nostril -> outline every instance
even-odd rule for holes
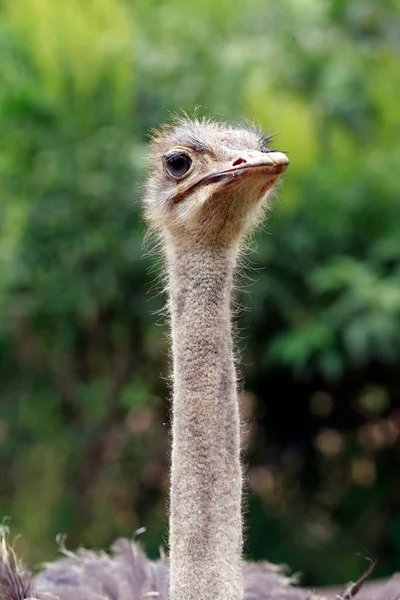
[[[237,166],[241,164],[243,164],[247,162],[244,158],[237,158],[232,164],[232,166]]]

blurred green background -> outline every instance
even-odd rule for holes
[[[9,516],[12,534],[22,534],[17,547],[31,566],[57,556],[56,534],[67,532],[67,546],[107,547],[117,535],[131,535],[139,526],[148,529],[140,538],[152,558],[167,539],[166,498],[168,491],[168,350],[165,324],[157,312],[164,302],[155,283],[157,262],[142,253],[143,225],[139,203],[149,129],[169,119],[172,111],[195,109],[228,121],[251,118],[276,135],[274,146],[287,152],[292,161],[271,217],[256,238],[257,251],[250,256],[251,269],[241,291],[240,339],[245,387],[242,397],[248,466],[246,555],[253,559],[267,558],[303,573],[303,583],[317,585],[356,579],[367,565],[366,554],[380,559],[374,575],[387,575],[400,567],[400,143],[400,5],[398,0],[285,0],[277,3],[264,0],[191,0],[190,4],[173,0],[3,0],[0,6],[0,307],[0,515]]]

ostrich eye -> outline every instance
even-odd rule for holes
[[[165,159],[167,172],[173,177],[178,179],[184,176],[189,171],[192,164],[191,158],[184,153],[180,152],[171,155]]]

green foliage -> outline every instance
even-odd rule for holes
[[[400,185],[397,170],[400,161],[398,100],[400,93],[398,42],[399,13],[396,0],[379,4],[368,0],[305,0],[271,4],[259,0],[228,2],[161,0],[139,3],[124,0],[29,0],[3,0],[0,10],[0,196],[0,491],[0,513],[10,516],[28,560],[33,563],[56,556],[55,534],[68,531],[68,543],[106,546],[116,535],[129,535],[144,524],[148,530],[142,541],[153,556],[166,539],[167,447],[168,346],[158,313],[163,302],[154,283],[156,268],[142,250],[143,225],[137,203],[144,170],[148,129],[168,119],[171,112],[196,108],[231,121],[249,117],[276,134],[275,146],[288,152],[291,162],[280,196],[265,230],[257,235],[249,295],[243,294],[244,311],[240,322],[247,389],[256,396],[250,447],[249,556],[287,562],[313,585],[357,578],[364,565],[357,553],[365,550],[381,558],[381,574],[398,569],[400,539],[395,478],[398,431],[400,336]]]

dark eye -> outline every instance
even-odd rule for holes
[[[168,172],[172,177],[176,178],[180,178],[184,176],[190,169],[192,162],[191,158],[184,153],[176,153],[166,158],[166,168]]]

